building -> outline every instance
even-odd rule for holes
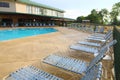
[[[64,11],[60,9],[45,5],[35,2],[34,2],[30,0],[1,0],[0,3],[0,26],[4,27],[7,26],[48,26],[61,25],[65,25],[67,21],[74,21],[71,19],[64,18]]]

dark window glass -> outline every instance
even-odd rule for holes
[[[9,8],[9,3],[5,2],[0,2],[0,7],[5,7]]]

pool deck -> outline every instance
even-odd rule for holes
[[[65,80],[80,80],[81,75],[76,74],[59,68],[55,67],[52,66],[44,63],[42,63],[43,58],[51,54],[57,54],[72,57],[79,59],[84,59],[82,60],[90,61],[93,57],[93,55],[84,53],[79,51],[71,50],[69,48],[70,45],[77,43],[77,41],[81,41],[88,37],[91,34],[86,32],[78,31],[73,29],[69,29],[64,27],[53,27],[59,31],[57,32],[46,34],[30,37],[23,38],[17,39],[1,42],[0,43],[0,80],[7,75],[12,72],[13,72],[18,69],[25,66],[29,65],[33,65],[47,72],[62,78]],[[0,29],[4,29],[2,28],[0,28]]]

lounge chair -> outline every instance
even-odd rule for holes
[[[18,70],[9,74],[9,76],[4,80],[64,80],[61,78],[59,78],[53,75],[43,71],[33,66],[27,66],[29,67],[25,67]]]
[[[93,28],[91,27],[93,26],[89,26],[87,29],[87,32],[91,32],[90,33],[94,32]]]
[[[80,41],[77,43],[84,45],[97,47],[100,47],[104,44],[102,43],[94,42],[84,41]]]
[[[29,67],[25,67],[18,70],[12,73],[6,78],[4,79],[7,80],[64,80],[61,78],[59,78],[55,76],[41,70],[36,68],[37,67],[31,66],[27,66]],[[102,63],[101,62],[99,63],[94,66],[89,70],[86,72],[85,71],[85,75],[79,80],[97,80],[101,79],[102,71]]]
[[[99,53],[99,51],[103,48],[100,49],[96,47],[92,47],[83,45],[72,45],[71,44],[70,49],[81,51],[83,51],[89,53],[94,53],[92,54]],[[107,45],[111,44],[113,42],[117,40],[112,40],[114,41],[109,42]],[[105,44],[103,47],[106,46]]]
[[[42,26],[42,23],[40,23],[40,26]]]
[[[112,36],[112,31],[110,31],[108,35],[107,33],[106,35],[102,37],[100,36],[88,37],[87,40],[94,41],[105,42],[111,38]]]
[[[96,47],[102,47],[105,43],[106,42],[103,42],[99,43],[101,42],[89,41],[80,41],[77,43],[84,45]],[[106,36],[111,34],[113,32],[110,30],[105,34],[107,35],[103,34],[96,34],[89,36],[93,38],[97,38],[100,37],[98,38],[102,37],[102,38]],[[107,40],[109,40],[108,38],[106,41],[107,43]]]
[[[110,30],[105,34],[96,33],[89,36],[89,37],[93,38],[92,37],[94,38],[95,37],[106,37],[104,36],[109,35],[113,32]]]
[[[92,54],[97,53],[99,52],[97,51],[99,51],[97,47],[93,47],[82,45],[72,45],[71,44],[70,49],[81,51],[87,52],[90,53],[94,53]]]
[[[103,33],[104,31],[104,27],[101,27],[100,30],[98,26],[97,25],[94,32],[97,33]]]
[[[35,26],[35,22],[34,23],[33,21],[32,26]]]
[[[39,24],[40,23],[36,22],[36,26],[39,26]]]
[[[102,33],[104,33],[104,27],[101,27],[99,32]]]
[[[49,55],[48,57],[44,58],[43,62],[50,64],[54,66],[68,70],[69,70],[76,73],[81,74],[83,71],[84,73],[87,67],[87,65],[88,63],[84,61],[72,58],[66,57],[55,55]]]
[[[50,55],[42,60],[44,61],[42,62],[58,67],[66,70],[80,74],[84,73],[82,72],[87,72],[88,71],[98,63],[104,58],[106,54],[105,53],[107,52],[108,48],[109,47],[113,46],[116,42],[116,40],[115,40],[111,42],[107,45],[102,48],[97,56],[92,60],[91,61],[90,63],[86,62],[87,61],[79,60],[74,58],[66,57],[55,55]]]
[[[102,63],[101,62],[99,63],[86,72],[85,75],[79,80],[101,80],[102,70]]]
[[[99,32],[99,27],[97,25],[95,28],[95,32],[94,30],[95,33]]]

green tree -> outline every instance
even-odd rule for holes
[[[90,20],[91,23],[100,24],[100,16],[99,16],[97,11],[94,9],[90,12],[92,13],[90,14],[86,17],[89,21]]]
[[[119,2],[115,4],[114,4],[112,8],[112,12],[109,14],[111,14],[112,24],[118,25],[119,24],[120,26],[120,24],[117,19],[117,18],[120,14],[120,2]]]
[[[100,20],[101,24],[106,24],[107,21],[108,23],[108,19],[109,11],[106,9],[101,9],[101,11],[99,11]]]
[[[82,20],[85,20],[85,17],[84,16],[80,16],[78,17],[77,18],[77,22],[83,23],[82,22]]]
[[[97,12],[94,8],[91,12],[92,15],[97,15]]]

